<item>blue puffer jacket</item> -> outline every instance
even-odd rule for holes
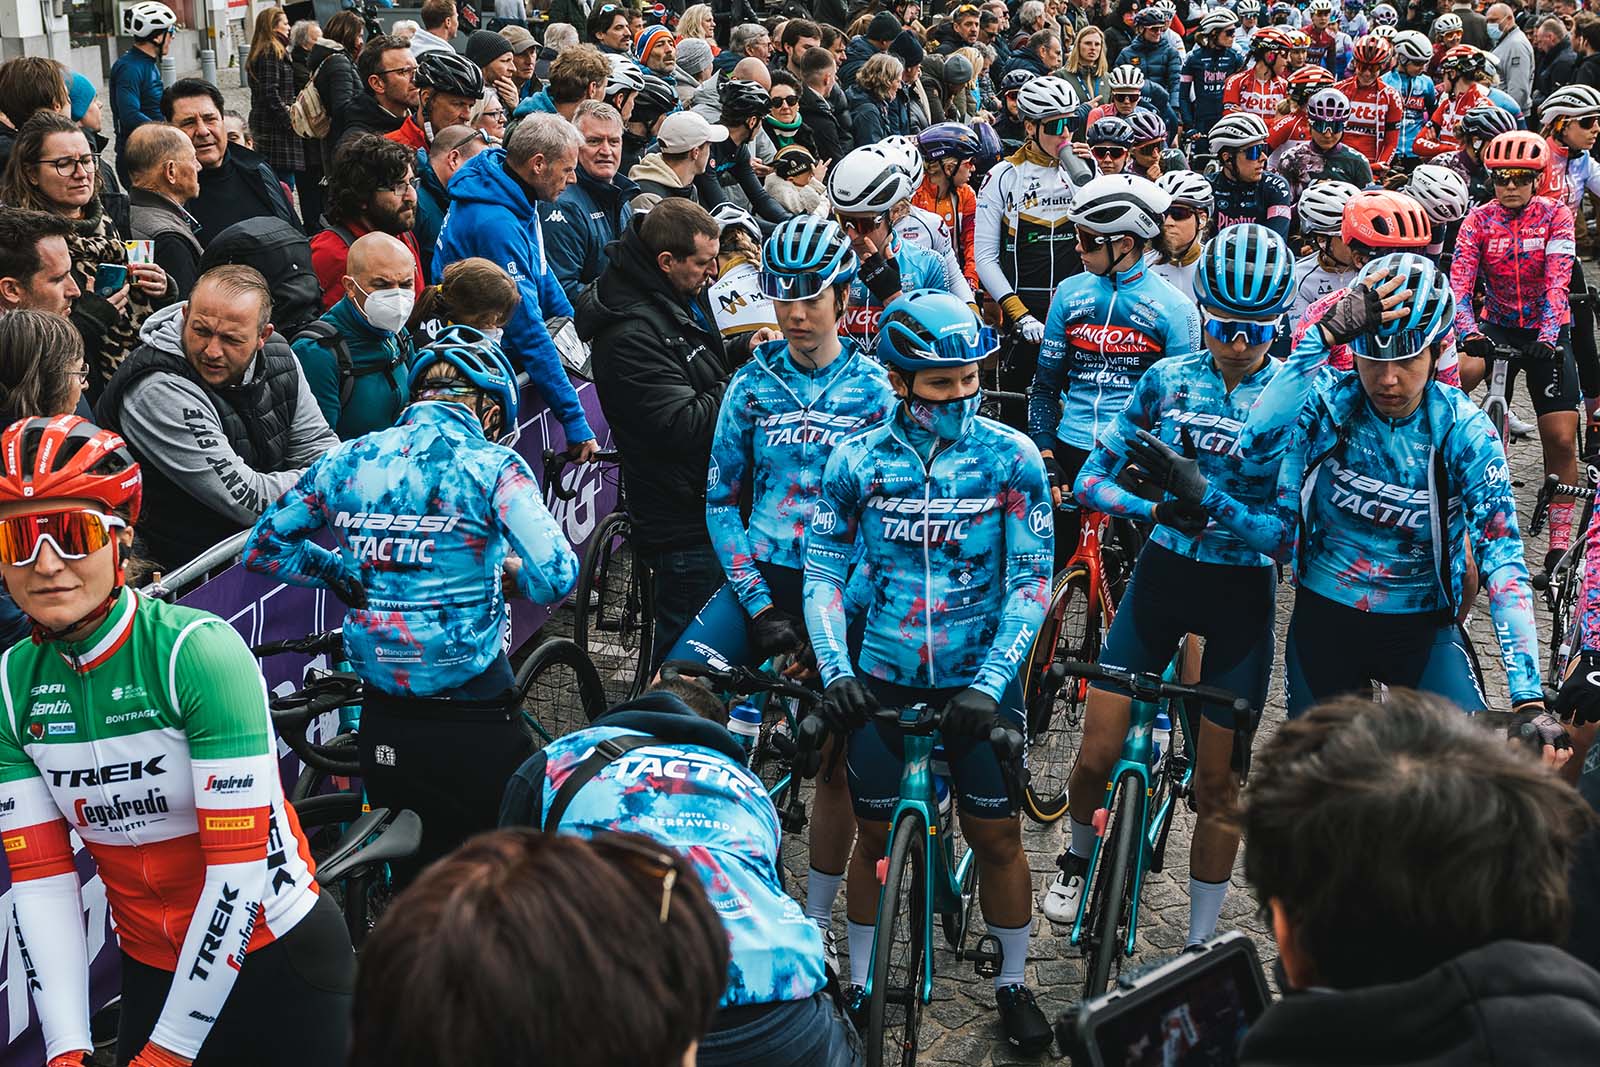
[[[425,284],[434,284],[441,279],[433,269],[433,251],[449,205],[449,198],[444,186],[437,177],[430,163],[427,149],[417,149],[414,167],[416,177],[417,209],[413,232],[418,248],[424,252],[422,265]]]
[[[580,164],[575,180],[554,203],[542,202],[538,205],[540,226],[551,269],[568,299],[575,302],[579,293],[597,279],[605,264],[604,247],[621,235],[633,213],[630,200],[639,190],[639,186],[619,171],[610,182],[603,182],[591,175]]]
[[[116,133],[115,146],[118,159],[122,158],[127,139],[133,130],[146,123],[165,121],[161,110],[164,88],[158,61],[136,48],[131,48],[116,61],[110,72],[109,83],[113,119]]]
[[[561,422],[569,444],[595,438],[545,324],[548,318],[572,315],[572,308],[548,262],[531,193],[506,169],[504,149],[491,147],[465,163],[447,185],[451,203],[436,244],[433,266],[438,275],[451,262],[473,256],[483,257],[509,271],[522,297],[504,329],[503,348],[527,372],[541,396]]]
[[[504,613],[502,570],[508,554],[520,556],[517,589],[534,603],[553,604],[564,598],[576,585],[579,564],[563,532],[542,502],[541,490],[526,462],[511,449],[485,440],[478,419],[464,405],[447,402],[412,403],[394,427],[345,442],[313,463],[297,483],[261,516],[251,534],[245,554],[246,567],[293,584],[317,586],[330,577],[359,578],[369,594],[368,608],[347,610],[342,624],[346,654],[363,681],[393,695],[430,696],[477,678],[501,654]],[[337,549],[333,552],[313,540],[323,529],[331,529]]]
[[[522,99],[513,112],[512,119],[519,119],[533,113],[556,113],[556,109],[547,89],[543,89]]]
[[[1173,99],[1177,97],[1183,57],[1176,46],[1165,35],[1153,45],[1138,37],[1117,56],[1115,65],[1131,64],[1140,67],[1148,79],[1153,79],[1162,85]]]

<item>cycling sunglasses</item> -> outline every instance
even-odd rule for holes
[[[1128,154],[1128,149],[1120,146],[1108,145],[1100,145],[1092,148],[1091,152],[1096,159],[1109,161],[1121,158]]]
[[[36,561],[42,544],[48,540],[54,552],[64,560],[79,560],[99,551],[112,542],[114,529],[126,527],[126,522],[121,518],[85,509],[17,515],[0,521],[0,561],[13,566],[26,566]]]
[[[1310,121],[1309,124],[1311,131],[1322,134],[1343,132],[1345,128],[1345,124],[1341,122],[1331,121]]]
[[[1258,143],[1245,148],[1236,150],[1239,155],[1248,160],[1255,161],[1262,159],[1268,155],[1270,150],[1265,143]]]
[[[1579,128],[1585,130],[1593,129],[1600,121],[1600,116],[1591,115],[1581,118],[1568,119],[1567,121],[1575,125]]]
[[[1359,335],[1348,342],[1348,347],[1354,355],[1374,361],[1403,361],[1423,353],[1432,342],[1423,330],[1407,330],[1395,335],[1386,337],[1370,334]]]
[[[1539,176],[1537,171],[1519,168],[1496,170],[1491,173],[1491,181],[1493,185],[1517,187],[1532,185]]]
[[[763,270],[759,274],[759,286],[762,294],[770,300],[779,302],[809,300],[829,290],[835,283],[838,274],[845,264],[840,263],[828,274],[817,272],[796,275],[778,274]]]
[[[1174,203],[1169,208],[1165,216],[1173,221],[1184,222],[1196,218],[1199,212],[1191,207]]]
[[[1238,320],[1222,318],[1206,314],[1204,318],[1204,328],[1207,335],[1225,344],[1231,344],[1242,335],[1246,346],[1254,346],[1266,343],[1275,339],[1279,331],[1280,319],[1267,322],[1252,320]]]
[[[1040,127],[1042,133],[1052,136],[1063,136],[1068,132],[1070,125],[1070,119],[1064,116],[1055,119],[1041,120]]]

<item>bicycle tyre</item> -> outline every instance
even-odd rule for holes
[[[871,973],[872,992],[867,1008],[866,1058],[868,1067],[910,1067],[916,1062],[921,1003],[918,989],[923,953],[927,948],[922,939],[928,833],[923,819],[916,811],[905,812],[896,828],[878,918]],[[907,935],[902,953],[895,952],[902,928]]]
[[[1069,677],[1052,689],[1045,679],[1053,664],[1066,660],[1093,662],[1098,658],[1101,640],[1097,619],[1092,611],[1088,571],[1074,566],[1057,577],[1045,619],[1049,640],[1043,632],[1035,646],[1025,673],[1024,705],[1028,715],[1028,779],[1024,806],[1033,821],[1046,825],[1058,821],[1067,811],[1067,787],[1076,757],[1087,687],[1080,679]]]
[[[585,727],[606,710],[606,695],[599,674],[585,651],[575,641],[552,636],[536,646],[518,668],[513,685],[517,695],[517,703],[536,731],[544,735],[541,739],[551,741]]]
[[[1109,833],[1101,850],[1100,866],[1090,907],[1091,940],[1087,954],[1083,995],[1085,999],[1105,993],[1111,978],[1112,967],[1122,954],[1121,928],[1125,919],[1125,901],[1130,890],[1132,870],[1143,829],[1142,806],[1143,794],[1136,777],[1131,772],[1118,781],[1116,800]]]
[[[631,522],[624,512],[615,512],[600,520],[585,552],[574,604],[574,640],[589,656],[601,678],[608,706],[639,694],[648,680],[653,648],[654,627],[652,591],[631,545]]]

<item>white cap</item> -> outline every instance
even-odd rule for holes
[[[667,115],[657,133],[661,151],[669,153],[686,153],[708,142],[722,142],[729,137],[727,128],[721,125],[713,125],[700,115],[692,111],[680,111]]]

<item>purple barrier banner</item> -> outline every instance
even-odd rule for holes
[[[228,621],[250,645],[298,637],[340,626],[344,607],[324,590],[286,585],[235,565],[184,594],[178,603],[211,612]],[[10,870],[0,863],[0,919],[5,925],[4,949],[0,954],[0,994],[4,1000],[8,1039],[0,1067],[39,1067],[43,1062],[43,1038],[31,1000],[30,982],[12,921]],[[616,507],[618,478],[612,467],[564,467],[561,482],[574,498],[562,501],[547,491],[545,501],[580,557],[599,520]],[[118,993],[120,959],[110,922],[104,886],[88,854],[75,837],[91,959],[91,1003],[96,1009],[110,1002]],[[520,438],[514,446],[544,483],[544,451],[564,449],[565,437],[560,423],[530,388],[524,388]],[[269,689],[276,696],[298,689],[309,666],[327,667],[325,660],[287,654],[267,659],[260,664]],[[534,636],[550,615],[550,608],[512,600],[507,629],[508,649],[516,649]],[[588,419],[602,447],[610,446],[610,435],[592,383],[573,380]],[[293,784],[300,766],[281,741],[279,746],[286,790]],[[325,740],[338,726],[332,714],[310,731],[313,742]]]

